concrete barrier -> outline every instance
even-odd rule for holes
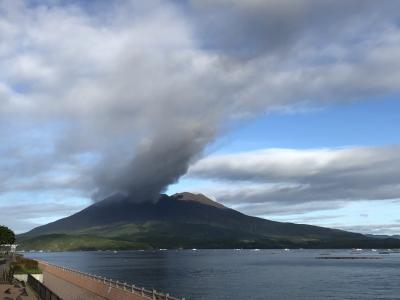
[[[28,280],[28,274],[14,274],[13,277],[19,281],[22,281],[26,283]],[[40,282],[43,283],[43,274],[31,274],[32,276],[33,277]]]

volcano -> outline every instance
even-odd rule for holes
[[[36,228],[17,237],[22,249],[29,250],[50,250],[55,251],[78,250],[135,249],[153,249],[166,248],[170,249],[193,248],[400,248],[400,240],[371,238],[361,234],[315,226],[300,224],[278,222],[250,216],[229,208],[212,200],[201,194],[194,194],[185,192],[170,196],[162,195],[156,203],[148,202],[136,203],[133,196],[115,195],[104,200],[96,203],[73,215]]]

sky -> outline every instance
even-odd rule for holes
[[[118,1],[4,0],[0,2],[0,222],[19,233],[69,215],[114,193],[128,193],[135,202],[156,201],[160,193],[191,192],[202,193],[217,201],[247,214],[279,221],[313,224],[365,233],[400,235],[400,149],[398,116],[400,112],[400,36],[399,1],[383,1],[251,0],[174,0]]]

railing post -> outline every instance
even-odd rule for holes
[[[125,291],[126,289],[127,283],[125,281],[123,288]]]
[[[141,291],[141,295],[144,296],[144,288],[142,288]]]

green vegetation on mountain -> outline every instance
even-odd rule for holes
[[[309,225],[277,222],[249,216],[223,206],[209,199],[203,195],[196,195],[188,193],[184,193],[171,196],[162,195],[158,203],[136,203],[132,197],[115,196],[97,203],[71,216],[43,226],[38,227],[18,237],[21,249],[30,250],[47,250],[56,251],[89,250],[152,249],[163,248],[175,249],[184,248],[400,248],[400,240],[394,239],[378,239],[365,236],[361,234]]]
[[[99,236],[81,235],[53,234],[43,235],[37,237],[25,238],[21,239],[20,249],[33,250],[40,251],[38,250],[55,251],[69,251],[86,250],[109,249],[116,250],[139,249],[144,249],[149,248],[146,244],[100,237]]]

